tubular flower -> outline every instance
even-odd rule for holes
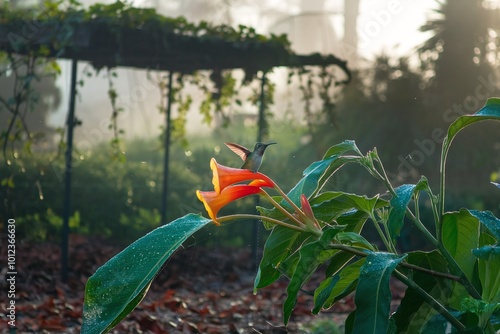
[[[301,204],[302,210],[308,218],[314,221],[315,219],[314,214],[311,207],[309,202],[307,198],[304,194],[301,194],[300,200]]]
[[[315,217],[311,206],[307,198],[303,193],[300,198],[300,202],[301,204],[302,210],[307,218],[308,222],[306,222],[306,226],[312,224],[315,228],[319,228],[320,229],[319,225]]]
[[[243,181],[254,180],[261,180],[260,186],[270,187],[274,187],[274,182],[267,176],[261,173],[257,172],[253,172],[249,170],[243,169],[233,168],[225,166],[218,164],[213,157],[210,162],[210,167],[213,172],[213,176],[212,181],[216,193],[219,194],[227,187]]]
[[[264,186],[269,186],[267,182],[262,180],[257,179],[248,184],[242,184],[227,186],[219,193],[216,191],[203,191],[197,190],[196,193],[198,198],[203,204],[208,213],[209,217],[213,220],[215,224],[220,225],[217,221],[217,214],[220,209],[234,200],[247,196],[261,193],[263,190],[260,188]]]

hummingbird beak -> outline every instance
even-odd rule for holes
[[[271,142],[263,145],[267,146],[266,147],[270,145],[277,144],[277,142]]]

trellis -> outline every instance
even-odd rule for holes
[[[161,204],[161,224],[166,223],[167,199],[169,189],[168,182],[169,151],[171,136],[172,79],[174,73],[189,74],[199,70],[207,70],[218,71],[232,69],[244,69],[247,75],[253,77],[259,72],[261,82],[257,141],[262,141],[265,105],[265,90],[266,72],[275,67],[336,66],[344,72],[346,78],[336,83],[345,83],[349,81],[350,75],[346,62],[333,55],[324,56],[319,54],[297,55],[290,50],[286,38],[273,36],[269,38],[256,34],[251,28],[239,27],[239,32],[227,26],[211,27],[205,23],[195,26],[179,19],[180,24],[174,24],[172,20],[158,15],[150,9],[126,8],[122,3],[118,2],[113,5],[99,7],[100,10],[115,6],[120,15],[96,17],[80,10],[68,10],[65,15],[44,16],[44,20],[15,17],[11,20],[0,21],[0,50],[12,54],[26,55],[42,51],[45,57],[71,60],[71,78],[67,125],[67,141],[65,157],[63,221],[61,271],[63,281],[67,281],[68,269],[68,246],[72,168],[73,132],[75,125],[75,102],[78,61],[88,61],[96,68],[133,67],[161,71],[168,71],[168,86],[166,102],[164,162]],[[131,22],[130,15],[124,15],[126,10],[144,14],[145,18],[140,22]],[[24,31],[31,26],[38,26],[39,33],[28,37]]]

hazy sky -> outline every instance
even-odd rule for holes
[[[413,48],[421,43],[428,37],[419,31],[419,27],[423,25],[437,4],[435,0],[422,0],[418,1],[404,0],[361,0],[357,31],[359,36],[358,51],[364,57],[372,59],[374,54],[379,53],[383,50],[397,56],[410,53]],[[257,31],[265,33],[276,28],[278,21],[289,30],[288,34],[293,40],[293,32],[299,22],[297,15],[303,10],[308,11],[317,11],[312,1],[288,0],[259,0],[257,5],[233,6],[232,12],[235,22],[256,27]],[[343,35],[343,0],[325,0],[323,8],[329,15],[331,26],[337,38],[341,39]],[[315,22],[313,18],[311,23],[305,23],[310,25],[319,24],[320,17],[318,15]],[[282,17],[289,14],[290,18]],[[322,0],[316,1],[322,4]],[[325,44],[331,41],[325,40]],[[325,35],[324,26],[322,31]]]
[[[360,40],[359,50],[361,54],[370,58],[375,54],[383,50],[392,55],[401,55],[410,53],[415,46],[420,44],[430,36],[419,32],[419,27],[423,25],[428,17],[432,14],[432,9],[436,7],[436,0],[428,0],[412,1],[408,0],[394,1],[372,1],[362,0],[360,4],[360,15],[358,25],[358,32]],[[379,27],[381,32],[370,39],[370,35],[377,31]],[[363,45],[362,38],[365,38],[366,48]]]
[[[277,24],[285,22],[285,27],[289,29],[288,35],[292,36],[297,24],[304,23],[296,19],[301,12],[317,12],[322,9],[330,19],[330,24],[336,36],[341,39],[343,35],[343,19],[342,15],[344,0],[242,0],[230,2],[230,6],[221,5],[227,1],[221,0],[178,0],[174,1],[144,0],[134,0],[134,4],[148,6],[161,5],[160,10],[171,15],[183,15],[192,21],[206,20],[218,23],[242,24],[255,27],[258,32],[266,34],[276,29]],[[358,32],[360,39],[359,50],[362,55],[368,58],[382,50],[388,50],[392,54],[399,55],[410,52],[412,48],[422,42],[427,37],[418,31],[419,27],[425,23],[426,19],[437,6],[437,0],[360,0],[360,14],[358,20]],[[311,21],[310,25],[317,25],[321,23],[320,15],[315,17],[316,21]],[[325,33],[325,26],[320,32]],[[329,39],[324,43],[331,43]]]

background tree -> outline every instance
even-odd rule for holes
[[[445,129],[455,118],[465,113],[473,113],[481,107],[488,96],[497,96],[500,92],[500,87],[498,83],[498,50],[496,46],[498,41],[497,32],[500,26],[498,20],[499,10],[491,6],[491,2],[478,0],[455,0],[443,2],[433,16],[420,30],[434,34],[418,49],[426,87],[425,121],[429,130],[438,127]],[[450,151],[449,163],[454,167],[449,169],[449,179],[452,187],[459,192],[467,192],[472,198],[480,193],[492,191],[486,186],[482,188],[478,185],[486,185],[493,170],[498,170],[500,152],[499,129],[487,124],[485,127],[470,127],[458,140],[457,149]],[[436,155],[440,152],[436,152],[431,156],[436,162]]]

